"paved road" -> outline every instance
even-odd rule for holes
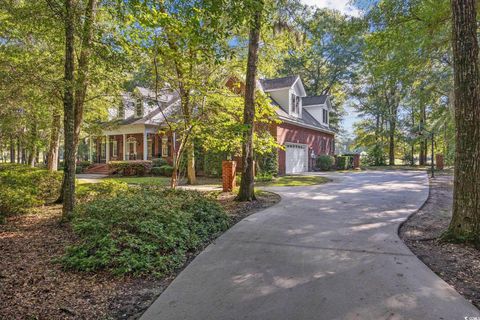
[[[334,319],[414,319],[418,320],[431,319],[460,320],[467,316],[480,317],[480,312],[437,276],[415,257],[397,236],[398,225],[423,204],[428,194],[426,174],[421,172],[377,171],[333,175],[334,182],[319,186],[280,188],[271,188],[282,196],[282,201],[275,206],[246,218],[223,235],[195,259],[173,282],[140,319],[145,320],[193,319],[198,320],[257,319],[261,320]]]

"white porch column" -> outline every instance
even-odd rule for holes
[[[106,151],[106,162],[107,164],[110,160],[110,156],[109,143],[109,137],[107,134],[106,139],[105,145]]]
[[[123,134],[123,145],[122,143],[123,149],[123,159],[125,162],[126,158],[126,134]]]
[[[147,160],[148,154],[147,136],[147,131],[145,127],[143,135],[143,160]]]

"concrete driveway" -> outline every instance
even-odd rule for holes
[[[425,202],[428,194],[427,176],[424,172],[372,171],[331,175],[334,181],[326,185],[304,187],[270,188],[282,196],[282,201],[275,206],[244,219],[223,235],[195,259],[172,283],[140,319],[147,320],[187,319],[198,320],[257,319],[261,320],[304,319],[439,319],[452,320],[467,317],[480,317],[480,312],[437,276],[410,252],[397,235],[398,225]]]

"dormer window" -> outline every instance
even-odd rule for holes
[[[301,98],[294,93],[292,91],[291,96],[290,109],[292,114],[294,114],[299,115],[300,111],[300,100]]]
[[[143,117],[143,103],[141,99],[138,99],[135,104],[135,116],[138,117]]]
[[[118,118],[123,119],[125,118],[125,109],[123,103],[120,107],[119,105],[118,112]]]
[[[324,109],[322,109],[323,114],[322,115],[322,119],[323,123],[328,125],[328,110]]]

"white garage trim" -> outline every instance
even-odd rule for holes
[[[285,143],[285,154],[286,154],[285,158],[286,174],[291,174],[304,172],[308,171],[308,147],[306,144],[290,143]]]

